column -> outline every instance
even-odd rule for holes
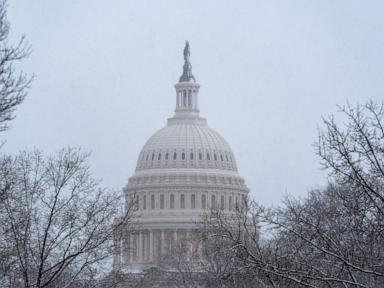
[[[163,229],[161,229],[161,255],[164,255],[165,253],[165,233]]]
[[[188,247],[187,253],[186,257],[189,259],[191,258],[192,252],[192,243],[190,237],[191,237],[189,228],[187,231],[186,229],[186,240]]]
[[[132,263],[133,261],[134,249],[134,245],[133,241],[134,239],[133,234],[130,233],[129,235],[128,242],[127,260],[127,263]]]
[[[123,250],[122,248],[123,240],[115,236],[114,239],[113,244],[115,245],[113,251],[113,262],[114,266],[117,266],[122,264],[122,254]]]
[[[139,231],[138,238],[138,252],[137,257],[138,255],[138,262],[140,262],[141,263],[143,259],[142,246],[143,242],[142,240],[143,238],[143,231]]]
[[[153,230],[151,230],[153,229],[149,230],[149,235],[150,239],[149,244],[149,260],[152,261],[154,260],[153,253],[153,245],[154,247],[153,241],[154,243],[153,238]]]
[[[128,264],[129,262],[129,235],[127,232],[127,234],[123,236],[122,241],[122,249],[121,253],[122,253],[121,257],[122,257],[121,263],[124,264]]]
[[[173,231],[174,245],[172,249],[175,251],[173,252],[177,251],[177,246],[178,248],[177,244],[178,246],[177,239],[177,231],[175,228]]]

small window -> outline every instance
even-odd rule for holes
[[[169,160],[168,159],[169,154],[167,152],[165,155],[165,160]]]
[[[201,198],[201,209],[206,209],[206,195],[202,195]]]
[[[190,153],[190,159],[193,160],[194,156],[194,154],[192,153]]]
[[[182,156],[182,160],[185,160],[185,153],[183,151]]]
[[[207,155],[207,160],[210,160],[210,156],[208,152]]]
[[[182,194],[180,196],[180,207],[181,209],[185,209],[185,196],[186,195]]]
[[[221,161],[224,161],[223,158],[222,154],[220,155]]]
[[[205,195],[201,195],[201,209],[207,209],[207,197]]]
[[[155,195],[151,195],[151,208],[152,210],[155,209]]]
[[[162,193],[160,196],[160,209],[164,209],[164,196]]]
[[[173,159],[176,160],[177,158],[177,154],[178,153],[174,152]]]
[[[143,210],[146,210],[146,195],[143,195],[143,199],[142,202],[143,200],[143,204],[142,207],[143,205]]]
[[[158,156],[158,160],[161,160],[161,153],[159,153]]]
[[[155,154],[153,152],[151,159],[153,162],[155,155]]]
[[[199,160],[202,160],[202,153],[199,153]]]
[[[214,209],[215,209],[215,208],[216,204],[215,206],[216,202],[215,195],[211,195],[211,208]]]
[[[191,209],[195,209],[196,207],[195,194],[192,194],[191,197]]]
[[[217,161],[217,156],[218,155],[214,154],[214,160]]]
[[[170,197],[170,209],[174,209],[174,194],[171,194]]]

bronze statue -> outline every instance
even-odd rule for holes
[[[186,41],[184,51],[184,58],[185,62],[183,66],[183,73],[179,80],[179,82],[191,82],[191,81],[195,82],[196,81],[194,76],[192,74],[192,66],[190,62],[189,61],[190,54],[189,43],[190,42]]]

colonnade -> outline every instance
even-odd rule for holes
[[[146,263],[157,263],[169,260],[173,257],[194,257],[201,253],[201,247],[196,230],[186,229],[144,229],[131,232],[120,240],[119,246],[115,260],[115,264],[133,266],[137,264],[141,266]]]

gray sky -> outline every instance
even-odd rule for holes
[[[92,152],[91,162],[95,176],[103,179],[104,185],[116,188],[122,188],[134,171],[138,155],[146,140],[157,130],[164,126],[168,117],[172,116],[175,104],[174,85],[181,74],[183,61],[182,52],[185,39],[190,41],[193,72],[201,87],[199,96],[201,115],[207,118],[209,125],[223,135],[234,151],[240,172],[256,199],[265,204],[277,204],[285,194],[304,195],[311,188],[325,185],[325,174],[320,168],[312,146],[317,136],[317,128],[322,116],[336,112],[336,104],[363,102],[369,98],[382,101],[384,93],[384,30],[384,1],[153,1],[99,0],[85,1],[11,0],[8,5],[12,36],[16,38],[25,33],[33,48],[33,54],[21,65],[25,71],[37,75],[27,99],[17,111],[17,119],[12,122],[13,128],[4,134],[8,141],[2,151],[12,152],[37,147],[50,154],[66,145],[75,145]]]

